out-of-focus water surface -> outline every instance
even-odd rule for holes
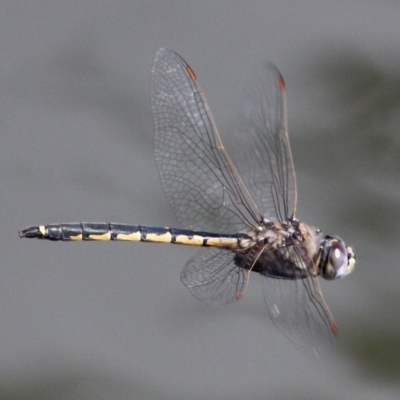
[[[216,2],[159,1],[81,2],[3,1],[0,14],[1,233],[0,328],[0,398],[125,399],[129,398],[254,399],[399,399],[400,390],[400,270],[398,261],[400,185],[400,142],[399,7],[396,2],[318,2],[226,1]],[[152,154],[152,130],[149,100],[150,67],[158,47],[169,47],[183,56],[197,73],[227,147],[233,148],[229,133],[235,131],[241,90],[253,68],[267,59],[278,65],[288,87],[289,126],[299,187],[298,217],[344,239],[355,248],[358,262],[355,273],[342,281],[322,283],[324,293],[339,326],[339,343],[330,356],[319,361],[297,350],[281,336],[267,316],[258,279],[253,278],[245,298],[236,305],[216,310],[196,302],[180,282],[179,272],[194,250],[170,246],[118,243],[49,243],[17,239],[17,230],[38,223],[77,221],[107,221],[170,226],[177,225],[162,192]]]

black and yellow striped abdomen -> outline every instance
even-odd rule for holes
[[[35,226],[27,228],[19,232],[20,237],[44,239],[55,241],[125,241],[159,243],[167,243],[197,246],[207,246],[229,248],[247,248],[252,242],[252,237],[244,233],[239,233],[226,235],[204,232],[172,228],[110,223],[65,223],[63,224],[54,224]]]

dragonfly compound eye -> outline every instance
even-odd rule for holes
[[[347,275],[353,271],[355,264],[355,256],[353,251],[351,247],[346,247],[344,243],[340,238],[336,237],[331,237],[326,245],[328,250],[328,253],[326,259],[322,272],[324,279],[331,280],[343,277]]]

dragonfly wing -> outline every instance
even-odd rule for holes
[[[264,216],[269,219],[282,221],[288,217],[294,216],[296,209],[296,181],[287,127],[287,110],[285,85],[282,77],[276,67],[267,62],[252,78],[247,85],[244,93],[242,122],[240,126],[240,131],[236,139],[237,143],[235,157],[240,172],[256,202],[261,207]]]
[[[156,162],[162,186],[170,204],[180,222],[186,227],[197,230],[215,230],[221,232],[235,232],[254,225],[255,221],[259,221],[261,214],[226,153],[215,125],[208,105],[193,71],[183,59],[175,53],[166,49],[160,49],[157,53],[152,69],[151,102],[154,127],[154,149]]]
[[[181,273],[181,280],[193,295],[198,299],[204,303],[214,305],[225,305],[241,298],[246,288],[249,277],[249,271],[235,265],[234,258],[234,253],[227,250],[214,248],[212,249],[203,249],[186,264]]]
[[[313,349],[316,354],[320,354],[327,347],[326,345],[333,342],[337,334],[337,328],[329,310],[326,305],[319,287],[318,278],[310,276],[304,279],[292,280],[271,278],[262,276],[264,298],[270,315],[278,329],[296,345],[305,350]]]

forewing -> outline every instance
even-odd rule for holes
[[[157,53],[152,69],[151,102],[154,127],[154,153],[161,182],[168,200],[177,217],[183,226],[196,230],[203,229],[224,232],[235,232],[254,225],[255,221],[259,221],[260,213],[257,207],[230,160],[223,146],[213,120],[210,110],[193,71],[185,61],[175,53],[166,49],[160,49]]]
[[[276,220],[283,220],[294,215],[296,208],[296,181],[287,127],[287,112],[285,86],[283,79],[276,67],[270,63],[266,63],[261,70],[253,76],[246,87],[244,94],[242,119],[238,136],[235,157],[239,171],[256,202],[261,208],[263,215],[269,219]]]
[[[204,303],[214,305],[225,305],[241,298],[247,286],[250,271],[237,267],[234,262],[234,253],[230,251],[221,249],[214,248],[212,249],[203,249],[186,264],[181,273],[181,280],[193,295],[198,299]]]
[[[274,278],[262,276],[264,298],[271,317],[278,329],[297,346],[304,350],[312,349],[317,354],[323,353],[329,344],[332,344],[337,334],[337,329],[329,310],[326,305],[321,293],[319,286],[318,279],[310,276],[304,279],[292,280]]]

